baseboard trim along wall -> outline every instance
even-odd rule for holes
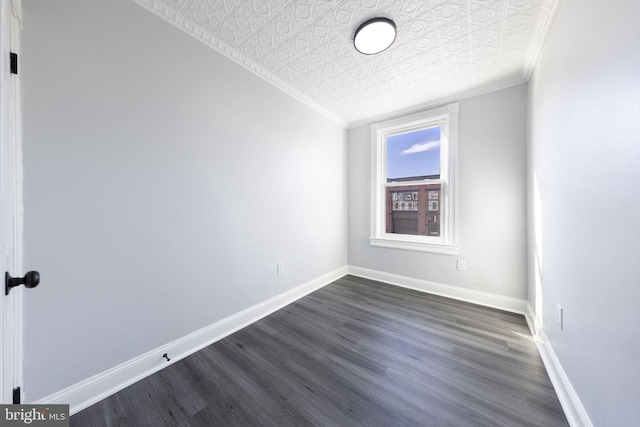
[[[580,399],[572,385],[545,334],[542,328],[536,338],[536,342],[539,352],[562,407],[569,423],[573,427],[594,427]]]
[[[72,415],[146,377],[249,325],[314,291],[323,287],[347,274],[347,267],[345,266],[328,273],[272,298],[153,350],[53,394],[31,403],[36,404],[69,404]],[[164,352],[169,354],[171,359],[168,363],[163,357]]]
[[[526,300],[457,287],[405,276],[349,265],[348,270],[349,274],[365,278],[379,281],[402,287],[438,295],[454,299],[525,315],[527,302]]]
[[[328,273],[272,298],[137,357],[30,404],[69,404],[72,415],[154,373],[243,328],[348,274],[387,283],[393,285],[516,313],[523,314],[535,339],[540,355],[571,427],[593,427],[589,417],[550,344],[529,302],[525,300],[457,287],[355,266],[345,266]],[[165,353],[169,354],[172,360],[168,362],[161,356]]]
[[[348,270],[349,274],[411,289],[439,295],[480,305],[499,309],[524,315],[536,344],[540,355],[569,423],[573,427],[594,427],[586,411],[553,350],[542,328],[541,319],[538,319],[530,303],[525,300],[451,286],[443,284],[349,265]]]

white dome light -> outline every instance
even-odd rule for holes
[[[355,33],[354,40],[354,47],[361,53],[369,55],[380,53],[385,50],[394,42],[396,35],[396,27],[393,21],[386,18],[375,18],[365,22],[359,26]]]

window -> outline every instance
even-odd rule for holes
[[[373,165],[372,202],[372,227],[370,241],[371,245],[455,255],[458,251],[455,238],[455,176],[458,104],[452,104],[445,107],[385,122],[372,125]]]

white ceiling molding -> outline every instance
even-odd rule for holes
[[[308,97],[251,60],[241,53],[233,49],[191,21],[165,5],[162,1],[156,0],[131,0],[134,2],[155,14],[174,26],[247,69],[283,91],[304,104],[318,112],[342,127],[346,127],[348,123]]]
[[[370,117],[366,119],[350,122],[347,128],[350,129],[385,121],[419,112],[428,110],[455,102],[503,89],[506,89],[524,83],[521,79],[510,83],[501,81],[491,85],[487,85],[466,91],[453,94],[446,97],[436,99],[420,104],[411,106],[400,110],[390,111],[384,114],[377,116]]]
[[[353,127],[526,82],[530,76],[562,0],[230,0],[229,0],[132,0],[344,127]],[[353,48],[353,32],[362,22],[375,17],[388,17],[397,24],[398,34],[393,46],[378,55],[362,55]]]
[[[551,28],[559,10],[562,0],[545,0],[542,6],[537,25],[535,27],[535,33],[532,39],[528,54],[524,66],[524,77],[525,81],[529,80],[533,71]]]

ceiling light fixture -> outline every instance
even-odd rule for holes
[[[360,25],[357,29],[354,36],[354,46],[361,54],[371,55],[379,53],[387,49],[394,41],[396,37],[396,26],[394,22],[387,18],[378,17],[369,20]]]

